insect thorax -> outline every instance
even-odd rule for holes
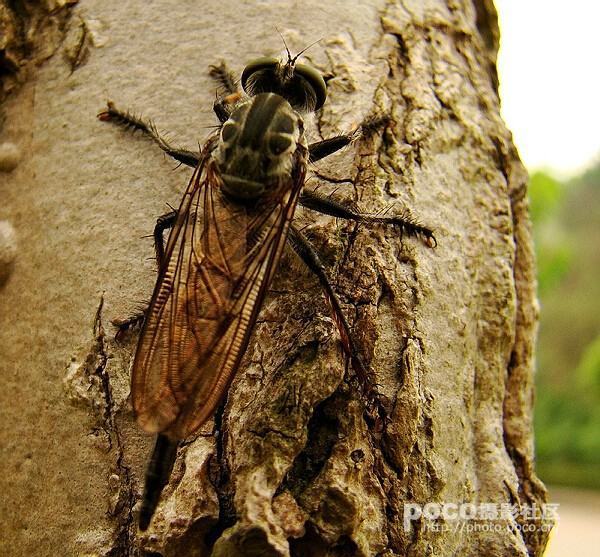
[[[231,114],[228,120],[223,124],[215,157],[223,182],[223,190],[225,194],[236,199],[249,200],[258,198],[265,192],[285,182],[289,182],[293,169],[296,151],[299,145],[306,148],[306,141],[303,131],[303,119],[284,98],[274,93],[261,93],[238,105]]]

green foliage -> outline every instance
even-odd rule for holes
[[[586,389],[588,393],[600,400],[600,335],[598,335],[594,341],[587,345],[577,367],[575,374],[577,378],[578,384],[582,389]]]
[[[538,224],[551,217],[555,212],[563,195],[564,188],[561,183],[544,171],[537,171],[530,176],[529,187],[530,209],[530,215],[534,224]]]
[[[535,416],[537,455],[539,461],[559,461],[600,466],[600,407],[586,400],[575,392],[565,393],[545,392],[541,391],[538,397]]]
[[[552,243],[540,239],[537,243],[536,251],[538,272],[538,286],[540,293],[544,293],[557,287],[568,273],[570,267],[572,256],[572,250],[566,241],[557,240],[556,242]]]
[[[538,461],[536,464],[537,475],[548,485],[561,485],[565,486],[600,490],[600,477],[597,464],[590,465],[557,459]]]
[[[597,237],[600,226],[600,163],[583,175],[564,185],[543,171],[532,175],[530,187],[530,204],[535,236],[541,309],[540,332],[538,346],[537,397],[534,418],[538,472],[543,480],[553,483],[583,487],[600,487],[598,472],[600,468],[600,254]]]
[[[544,292],[557,286],[563,278],[567,274],[571,260],[571,249],[561,229],[557,224],[556,214],[564,195],[564,186],[546,172],[539,171],[532,174],[529,185],[530,213],[534,226],[538,272],[538,284],[540,292]]]

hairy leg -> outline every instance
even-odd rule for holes
[[[293,249],[319,281],[323,289],[326,298],[331,308],[334,320],[338,328],[344,349],[350,360],[358,378],[362,393],[366,400],[371,420],[380,424],[385,422],[388,413],[385,402],[372,383],[368,368],[363,361],[352,338],[349,325],[343,313],[339,299],[332,286],[324,265],[317,251],[307,238],[292,224],[288,239]]]
[[[374,224],[379,223],[393,226],[398,228],[402,234],[419,238],[429,247],[435,247],[437,244],[433,231],[429,228],[422,225],[411,216],[405,209],[401,215],[393,216],[361,213],[355,210],[352,204],[334,199],[330,197],[306,190],[302,192],[299,202],[306,208],[331,216],[368,224]]]
[[[154,124],[151,120],[147,121],[127,111],[123,111],[117,108],[112,101],[108,101],[107,105],[107,109],[98,114],[98,118],[102,121],[111,122],[129,129],[140,131],[154,141],[165,153],[181,163],[194,168],[197,166],[199,159],[199,153],[194,152],[172,146],[164,137],[160,135]]]

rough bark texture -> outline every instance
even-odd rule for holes
[[[534,265],[526,197],[527,177],[500,116],[495,65],[499,34],[492,0],[415,0],[357,3],[277,2],[151,3],[88,0],[70,8],[71,20],[61,19],[61,36],[35,35],[49,51],[59,50],[4,102],[3,170],[0,174],[2,234],[1,349],[2,379],[0,548],[3,555],[305,555],[542,555],[546,533],[522,535],[518,529],[489,532],[434,532],[418,521],[403,529],[403,502],[542,503],[546,492],[534,473],[531,423],[533,351],[537,317]],[[295,52],[323,36],[305,55],[329,77],[329,101],[310,127],[313,139],[347,130],[374,112],[392,117],[383,131],[318,164],[308,184],[356,201],[366,211],[407,208],[435,230],[439,245],[434,251],[389,229],[365,227],[299,213],[328,263],[358,342],[381,392],[392,402],[391,421],[382,435],[368,429],[360,396],[350,385],[336,330],[315,280],[289,255],[285,256],[242,366],[214,422],[182,449],[149,533],[136,532],[135,511],[151,441],[134,424],[128,399],[129,365],[137,336],[118,346],[107,321],[128,314],[137,300],[148,299],[154,279],[149,233],[165,202],[176,204],[191,172],[173,166],[147,141],[95,120],[107,97],[149,117],[191,149],[215,121],[210,111],[215,90],[207,75],[207,65],[226,59],[237,73],[250,58],[282,51],[276,25]],[[26,53],[4,78],[5,92],[20,80],[17,67],[37,58]],[[5,33],[0,42],[3,58],[19,56],[18,40]],[[0,3],[6,30],[20,3]],[[19,10],[20,29],[30,29],[29,10]]]

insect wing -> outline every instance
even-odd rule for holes
[[[281,254],[304,178],[305,165],[299,165],[294,183],[277,189],[282,193],[268,200],[260,209],[252,209],[227,200],[220,191],[218,171],[209,155],[204,154],[204,159],[196,170],[179,209],[177,221],[169,237],[163,262],[141,335],[133,365],[132,384],[133,407],[140,425],[147,431],[153,433],[164,432],[175,438],[184,438],[196,431],[212,414],[229,384],[246,347],[266,291]]]

